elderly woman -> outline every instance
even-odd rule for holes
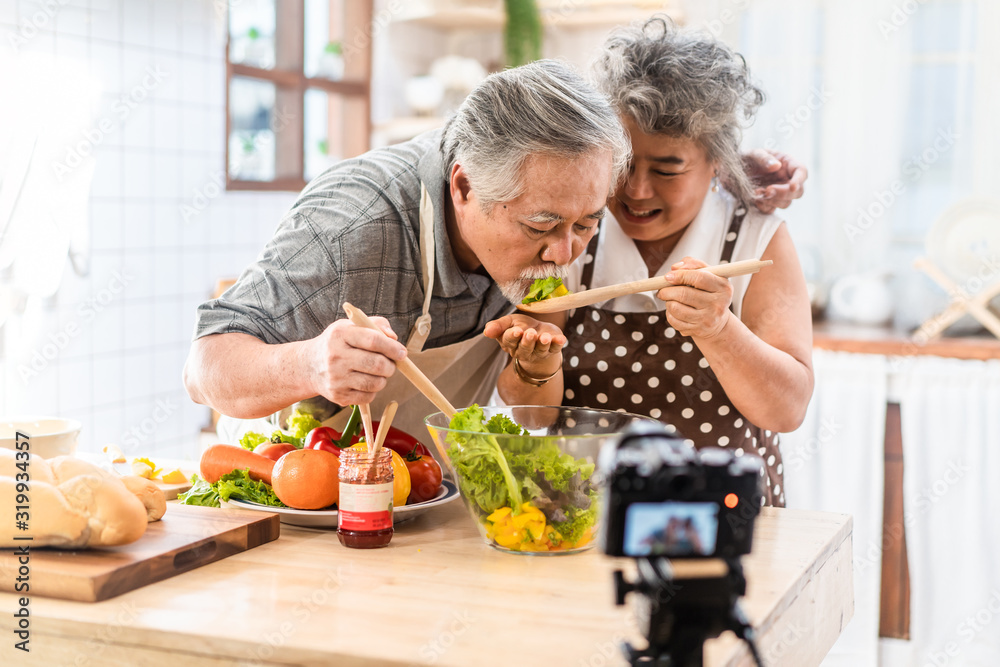
[[[668,20],[656,19],[621,30],[610,37],[596,66],[598,82],[616,106],[632,141],[633,159],[628,176],[609,202],[610,212],[565,281],[572,292],[665,274],[672,284],[656,293],[635,294],[539,320],[517,313],[490,323],[486,330],[517,362],[504,369],[497,388],[506,403],[557,404],[628,410],[663,420],[697,447],[722,446],[739,454],[758,453],[766,463],[765,504],[784,506],[778,432],[794,430],[801,423],[812,391],[811,321],[805,281],[789,234],[782,219],[755,209],[753,185],[739,156],[741,122],[751,120],[764,95],[752,82],[743,58],[710,37],[679,31]],[[757,257],[775,262],[757,274],[727,280],[695,268]]]

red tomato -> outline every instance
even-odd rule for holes
[[[438,494],[442,481],[442,471],[440,466],[429,454],[425,455],[413,451],[403,456],[410,474],[411,487],[407,502],[408,505],[432,499]]]
[[[339,456],[341,449],[335,444],[340,438],[341,434],[332,428],[328,427],[318,427],[308,433],[304,447],[306,449],[313,449],[327,451]]]
[[[288,452],[297,450],[295,446],[289,443],[283,443],[265,442],[254,448],[253,452],[275,461]]]

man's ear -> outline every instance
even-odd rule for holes
[[[452,168],[450,175],[449,183],[451,196],[456,209],[463,208],[471,203],[470,201],[471,185],[467,175],[462,165],[456,163]]]

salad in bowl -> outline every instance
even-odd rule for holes
[[[593,478],[598,454],[604,442],[619,434],[632,422],[646,418],[626,413],[573,407],[539,406],[482,407],[474,404],[449,418],[440,411],[425,418],[429,433],[446,451],[463,499],[487,543],[502,551],[536,554],[574,553],[589,548],[595,539],[598,515],[598,492]]]

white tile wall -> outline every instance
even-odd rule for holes
[[[27,0],[0,0],[0,60],[18,56],[8,47],[10,35],[26,36],[17,51],[46,53],[84,65],[101,88],[93,126],[106,119],[111,127],[96,144],[96,166],[89,204],[89,272],[81,278],[68,268],[58,294],[41,305],[38,316],[7,324],[0,331],[0,414],[30,412],[62,415],[82,420],[81,449],[93,451],[112,441],[134,454],[197,456],[199,430],[209,422],[209,409],[190,402],[182,386],[181,373],[193,330],[197,305],[211,295],[216,279],[235,276],[253,260],[296,195],[289,193],[222,193],[185,222],[182,212],[224,169],[224,32],[215,0],[70,0],[64,5]]]

